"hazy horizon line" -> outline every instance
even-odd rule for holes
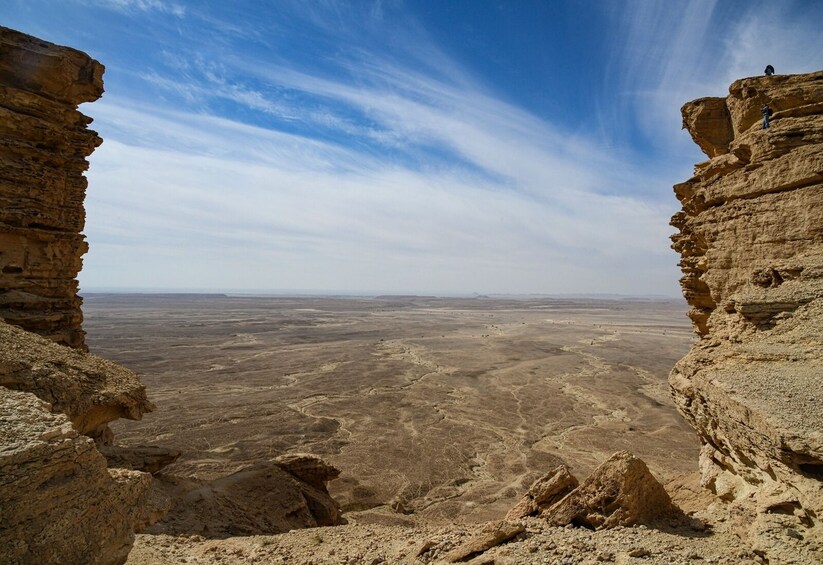
[[[79,296],[99,295],[103,294],[110,295],[224,295],[228,297],[294,297],[305,298],[312,297],[333,298],[337,297],[366,298],[394,297],[433,298],[573,298],[610,299],[679,300],[686,301],[682,296],[661,294],[636,294],[583,292],[575,293],[545,292],[521,293],[480,292],[426,291],[350,290],[318,289],[250,289],[156,288],[134,287],[93,287],[79,292]]]

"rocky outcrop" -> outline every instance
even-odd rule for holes
[[[298,454],[284,456],[269,462],[259,463],[222,478],[210,481],[171,476],[158,476],[154,487],[171,500],[170,511],[166,517],[147,531],[154,533],[177,534],[194,534],[211,537],[224,537],[230,535],[254,535],[280,533],[295,529],[345,524],[339,506],[329,494],[325,484],[339,475],[339,471],[316,456]]]
[[[108,423],[119,418],[140,419],[144,413],[152,410],[153,406],[147,399],[144,387],[135,373],[112,362],[93,355],[61,346],[39,336],[0,321],[0,386],[15,390],[30,392],[50,404],[55,411],[65,414],[80,433],[93,437],[101,443],[110,443],[111,439]]]
[[[77,104],[95,100],[101,95],[103,66],[79,51],[57,46],[0,26],[0,510],[0,560],[4,563],[124,563],[134,540],[134,529],[152,522],[162,514],[162,501],[151,501],[151,475],[122,468],[110,468],[96,446],[110,443],[112,438],[108,423],[118,418],[138,419],[152,408],[137,374],[86,352],[76,277],[87,247],[83,236],[86,157],[101,143],[95,132],[86,129],[91,120],[77,111]],[[142,453],[142,461],[154,468],[164,461],[154,453]]]
[[[0,26],[0,318],[57,342],[77,348],[85,348],[81,306],[76,277],[82,266],[81,258],[88,248],[81,232],[85,223],[84,199],[87,182],[83,174],[88,167],[86,158],[102,142],[96,133],[86,128],[92,120],[76,110],[79,103],[95,101],[103,92],[103,66],[82,52],[52,44]]]
[[[492,548],[497,546],[511,539],[525,531],[525,527],[520,523],[504,521],[494,521],[485,524],[476,534],[448,553],[445,557],[445,561],[449,563],[454,563],[468,561]]]
[[[644,462],[625,450],[613,455],[596,468],[586,480],[557,503],[544,510],[540,516],[554,526],[571,524],[592,529],[601,529],[642,524],[649,525],[661,525],[680,517],[680,512],[672,503],[664,488],[653,476]]]
[[[679,231],[672,239],[681,259],[683,293],[692,308],[690,315],[700,339],[671,372],[670,383],[677,406],[695,428],[703,444],[700,459],[703,484],[725,500],[739,505],[747,523],[766,533],[796,528],[818,528],[823,511],[823,250],[823,71],[804,75],[751,78],[732,83],[728,98],[701,99],[683,106],[684,125],[711,160],[696,165],[695,176],[673,188],[683,207],[671,220]],[[760,107],[767,102],[775,110],[770,129],[762,129]]]
[[[555,526],[574,525],[596,530],[641,524],[655,526],[662,525],[685,524],[684,515],[672,502],[664,487],[653,476],[644,462],[625,450],[614,454],[601,464],[580,485],[563,464],[535,482],[523,498],[506,516],[506,520],[515,520],[535,515]]]
[[[49,405],[31,394],[0,387],[0,506],[3,514],[0,523],[0,563],[70,563],[113,564],[124,563],[134,540],[134,527],[149,494],[150,475],[119,469],[107,469],[105,460],[96,449],[92,440],[79,434],[64,415],[51,412]]]

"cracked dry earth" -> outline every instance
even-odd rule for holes
[[[676,412],[669,397],[667,375],[671,366],[687,351],[693,337],[681,302],[612,300],[383,298],[379,299],[89,295],[84,304],[90,350],[139,372],[158,409],[140,422],[118,422],[112,427],[120,445],[158,445],[183,450],[183,456],[163,473],[170,476],[215,479],[286,452],[316,453],[343,471],[328,487],[352,525],[316,534],[368,539],[384,528],[405,528],[408,543],[426,535],[426,529],[441,528],[442,536],[459,536],[459,527],[502,518],[539,475],[563,462],[581,479],[614,452],[626,448],[642,459],[662,482],[696,469],[698,445],[691,429]],[[203,551],[203,562],[221,562],[208,547],[209,533],[192,528],[139,536],[131,562],[162,563],[160,549],[192,544],[191,552]],[[262,546],[271,556],[272,545],[287,543],[276,536]],[[254,547],[254,538],[232,538],[248,549]],[[284,535],[311,537],[314,531]]]

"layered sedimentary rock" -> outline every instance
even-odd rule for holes
[[[92,440],[79,434],[64,414],[51,413],[50,406],[30,393],[15,391],[0,387],[0,506],[3,514],[0,523],[0,563],[66,563],[117,564],[125,561],[134,539],[134,527],[148,498],[151,478],[144,473],[119,469],[107,469],[105,460],[96,449]]]
[[[694,178],[673,187],[683,207],[671,220],[680,232],[673,236],[674,249],[681,253],[682,285],[699,340],[671,372],[670,381],[677,406],[695,428],[703,444],[700,461],[703,484],[724,499],[752,510],[748,518],[763,532],[783,528],[817,528],[823,513],[823,241],[823,71],[810,74],[743,79],[731,84],[729,97],[696,100],[683,106],[684,125],[710,159],[696,166]],[[775,112],[769,129],[762,128],[760,108],[767,102]]]
[[[525,517],[538,515],[554,505],[561,500],[574,489],[579,486],[579,482],[570,472],[566,465],[560,465],[535,481],[527,492],[518,503],[506,514],[506,520],[514,521]]]
[[[150,504],[151,476],[142,472],[107,467],[107,461],[95,447],[112,441],[108,422],[123,417],[137,420],[152,407],[136,374],[116,364],[86,353],[76,278],[86,246],[83,235],[86,158],[101,141],[87,126],[91,120],[76,111],[79,103],[95,100],[101,95],[103,66],[77,50],[56,46],[0,26],[0,516],[0,560],[4,563],[124,563],[133,542],[135,528],[156,519],[155,504]]]
[[[83,173],[89,167],[86,158],[102,141],[87,125],[92,121],[77,110],[78,104],[97,100],[103,92],[103,66],[80,51],[55,45],[0,26],[0,318],[63,344],[85,349],[77,276],[87,247],[82,231],[86,217],[83,204],[87,182]]]

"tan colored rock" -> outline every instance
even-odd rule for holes
[[[674,187],[683,208],[671,221],[680,232],[673,236],[674,248],[681,253],[682,287],[700,340],[672,371],[670,382],[676,405],[696,430],[703,444],[700,457],[702,484],[721,498],[740,507],[741,523],[762,531],[780,515],[781,528],[798,528],[823,541],[819,517],[823,512],[823,254],[823,73],[744,79],[733,83],[725,100],[734,137],[728,144],[729,151],[696,166],[694,177]],[[686,118],[695,111],[691,102],[684,107],[684,120],[696,142],[713,134],[704,123]],[[759,108],[767,101],[775,111],[770,129],[761,129]]]
[[[679,515],[662,485],[655,479],[644,462],[625,450],[613,455],[598,467],[586,480],[560,501],[543,511],[540,517],[557,526],[571,524],[592,529],[601,529],[641,524],[655,525]]]
[[[525,527],[522,524],[503,520],[486,523],[480,531],[468,540],[450,552],[445,556],[445,560],[450,563],[466,561],[475,557],[494,547],[511,539],[525,531]]]
[[[51,412],[48,404],[29,393],[13,391],[0,387],[0,506],[3,514],[0,523],[0,563],[64,563],[113,564],[125,562],[134,539],[133,527],[147,499],[151,479],[147,474],[119,469],[109,470],[91,439],[79,435],[65,416]]]
[[[254,465],[225,477],[210,481],[171,476],[159,475],[155,478],[155,488],[172,501],[168,516],[146,531],[153,533],[182,534],[195,534],[211,536],[271,534],[284,532],[294,529],[344,524],[339,505],[331,498],[324,485],[320,488],[299,479],[273,461]],[[338,471],[330,466],[336,476]]]
[[[294,453],[279,456],[273,460],[275,464],[296,478],[308,484],[317,489],[325,490],[328,482],[335,479],[340,475],[340,471],[320,458],[312,454]]]
[[[534,483],[523,497],[506,515],[506,520],[512,521],[539,514],[559,501],[566,495],[579,485],[578,480],[570,474],[568,467],[560,465],[538,479]]]
[[[730,143],[734,137],[731,125],[730,114],[724,98],[702,98],[686,105],[682,108],[683,122],[683,128],[687,128],[694,140],[709,157],[715,157],[728,153]]]
[[[87,183],[83,173],[88,167],[86,158],[102,142],[96,133],[86,128],[92,120],[77,111],[78,104],[96,100],[103,92],[103,66],[80,51],[55,45],[0,26],[0,196],[0,318],[62,344],[85,349],[81,304],[76,277],[82,266],[81,258],[88,248],[82,232],[85,220],[84,200]]]
[[[93,355],[61,346],[49,340],[0,321],[0,386],[33,393],[42,400],[50,403],[55,411],[65,413],[79,432],[93,437],[106,439],[108,432],[107,423],[118,418],[140,419],[144,413],[153,410],[153,405],[147,400],[144,387],[135,373],[112,362]]]

